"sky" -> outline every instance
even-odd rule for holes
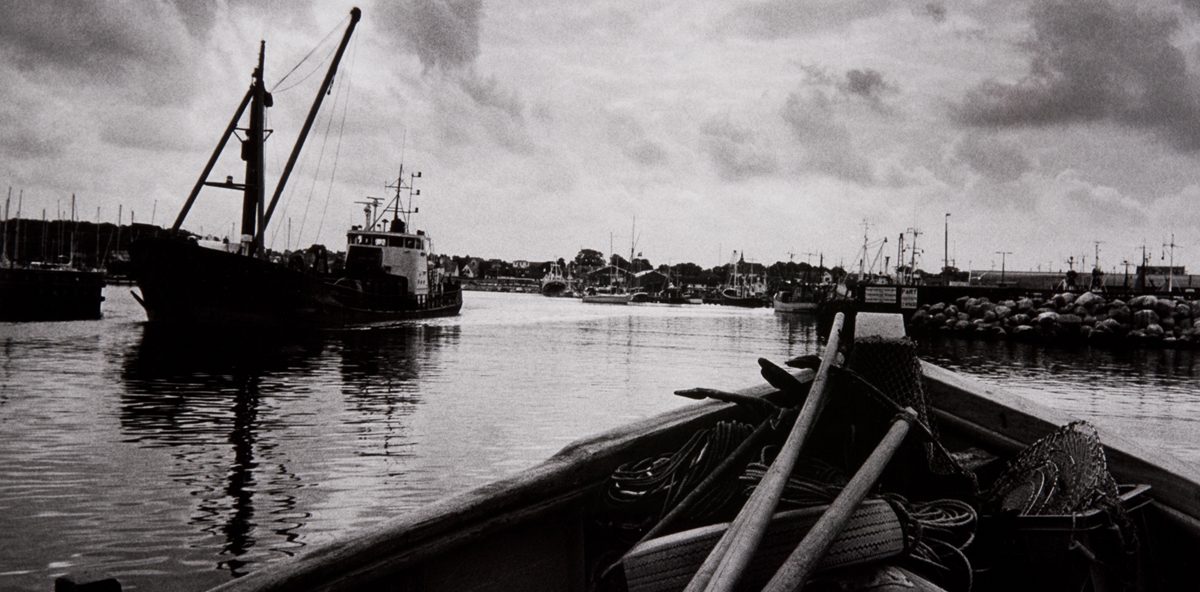
[[[623,1],[363,0],[360,23],[266,236],[275,249],[320,242],[341,248],[349,225],[361,223],[364,197],[386,195],[403,161],[406,175],[419,170],[416,226],[429,232],[439,253],[540,261],[573,257],[581,247],[628,255],[631,247],[655,264],[693,262],[707,267],[729,262],[737,250],[750,262],[806,261],[856,266],[865,231],[894,264],[899,234],[916,228],[919,266],[936,271],[947,254],[959,268],[997,268],[1024,269],[1065,269],[1070,256],[1092,267],[1097,247],[1104,270],[1140,260],[1142,244],[1154,264],[1166,264],[1173,233],[1175,265],[1200,266],[1200,0],[899,1],[815,0]],[[0,3],[0,183],[13,188],[8,213],[28,218],[68,216],[73,193],[80,219],[109,221],[172,223],[249,84],[260,40],[266,40],[266,82],[274,97],[267,146],[268,189],[273,189],[346,22],[353,2],[173,1],[95,2],[13,0]],[[214,188],[204,192],[183,227],[197,233],[227,235],[240,214],[240,195]],[[219,160],[211,179],[242,178],[236,147]]]

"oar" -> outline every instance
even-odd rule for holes
[[[859,505],[872,488],[903,441],[912,423],[919,420],[916,413],[910,406],[894,419],[887,433],[860,468],[805,536],[764,588],[762,592],[791,592],[803,585],[833,542],[841,532]]]
[[[822,360],[800,412],[775,460],[728,529],[717,543],[686,588],[684,592],[717,591],[730,591],[736,586],[762,539],[788,479],[794,467],[802,446],[825,404],[829,372],[836,358],[844,316],[839,312],[835,317]]]

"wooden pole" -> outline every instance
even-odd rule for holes
[[[917,420],[917,413],[910,406],[894,419],[888,431],[859,470],[813,526],[764,588],[762,592],[790,592],[802,586],[865,497],[873,487],[906,436],[912,423]]]
[[[816,375],[797,419],[775,460],[728,529],[710,553],[686,588],[686,592],[705,592],[729,591],[735,588],[760,543],[797,460],[802,446],[826,403],[830,369],[836,359],[844,317],[844,313],[837,313]]]

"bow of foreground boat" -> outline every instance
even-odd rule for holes
[[[905,356],[902,340],[867,340],[860,318],[854,348],[825,371],[833,377],[829,398],[780,493],[766,512],[774,516],[759,539],[732,548],[759,547],[732,582],[704,584],[707,589],[758,589],[770,578],[784,582],[799,559],[804,589],[941,590],[1178,590],[1193,584],[1190,557],[1200,545],[1200,476],[1193,467],[1004,392]],[[739,513],[754,486],[769,473],[780,444],[805,413],[792,409],[817,399],[812,360],[798,360],[811,368],[786,370],[764,362],[763,373],[770,383],[731,393],[697,388],[683,394],[720,399],[686,407],[572,444],[543,464],[219,586],[224,591],[354,590],[682,590]],[[899,370],[863,365],[864,353],[877,360],[889,351],[901,351]],[[898,422],[912,424],[902,446],[887,437]],[[922,392],[925,399],[901,400],[906,387]],[[861,503],[846,494],[855,487],[868,496]],[[921,375],[915,386],[903,384],[906,372]],[[912,409],[895,422],[900,404]]]

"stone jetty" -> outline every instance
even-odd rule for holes
[[[1101,345],[1147,345],[1171,347],[1200,347],[1200,301],[1150,295],[1133,296],[1127,300],[1087,292],[1056,294],[1048,298],[1031,297],[993,302],[986,298],[960,297],[952,303],[925,304],[910,317],[909,326],[914,335],[944,332],[960,336],[990,339],[1010,339],[1045,342],[1083,342]]]

